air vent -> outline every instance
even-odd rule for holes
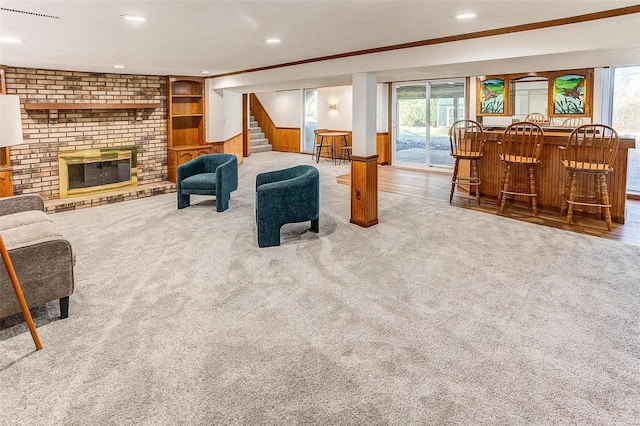
[[[40,17],[55,19],[60,19],[60,17],[56,16],[43,14],[32,12],[20,10],[12,9],[1,7],[0,6],[0,10],[9,12],[25,14]]]

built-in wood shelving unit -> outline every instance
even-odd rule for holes
[[[167,175],[169,181],[176,183],[176,170],[178,166],[199,156],[213,153],[216,149],[215,145],[206,143],[205,120],[205,101],[204,78],[195,77],[169,76],[167,87],[167,143],[168,147],[167,158],[168,171]]]

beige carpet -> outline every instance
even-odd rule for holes
[[[334,180],[350,169],[322,159],[320,234],[307,231],[308,223],[285,226],[281,247],[258,249],[254,216],[255,173],[312,161],[308,155],[264,153],[249,157],[240,169],[240,189],[232,195],[229,211],[217,213],[210,197],[194,197],[194,206],[178,211],[172,194],[53,215],[77,251],[76,290],[71,299],[69,319],[59,321],[56,302],[34,312],[44,350],[34,353],[28,330],[13,317],[0,322],[0,424],[100,424],[279,424],[488,424],[636,424],[640,418],[640,290],[639,247],[525,223],[429,201],[379,192],[379,224],[366,230],[349,223],[349,188]]]

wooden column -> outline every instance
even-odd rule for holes
[[[363,157],[353,155],[351,159],[351,217],[350,222],[363,227],[368,227],[378,223],[378,192],[377,163],[378,155]]]
[[[353,151],[351,167],[351,223],[364,227],[368,227],[378,223],[378,203],[377,150],[376,115],[377,93],[377,76],[373,73],[353,74],[353,128],[352,141]]]
[[[250,141],[249,118],[250,113],[249,102],[249,94],[242,94],[242,120],[243,124],[242,145],[242,157],[249,157],[251,153],[250,152]]]

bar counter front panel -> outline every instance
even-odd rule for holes
[[[536,178],[536,183],[538,195],[538,206],[550,210],[559,211],[561,206],[565,187],[566,173],[561,163],[559,146],[566,146],[569,132],[545,131],[540,163],[537,169]],[[614,165],[614,169],[607,177],[607,185],[610,198],[612,221],[618,223],[624,223],[625,213],[628,150],[635,147],[635,138],[626,136],[619,136],[619,146]],[[499,157],[498,146],[497,142],[502,140],[503,129],[494,130],[485,130],[486,143],[484,149],[484,154],[478,165],[480,176],[482,181],[481,190],[482,195],[497,198],[499,194],[503,170]],[[511,181],[522,188],[529,184],[525,175],[526,171],[524,167],[512,168]],[[594,182],[590,179],[582,179],[579,183],[578,194],[594,194]],[[516,200],[529,202],[529,197],[516,197]]]

